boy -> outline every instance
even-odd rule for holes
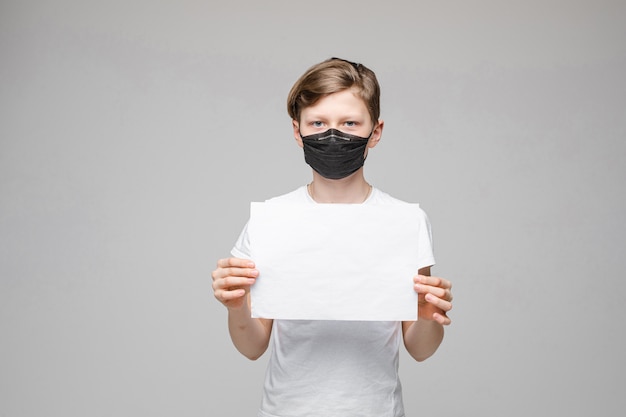
[[[398,375],[399,346],[402,341],[410,355],[420,362],[435,353],[443,338],[443,327],[451,322],[446,313],[452,308],[451,283],[444,279],[430,276],[430,268],[434,263],[430,239],[430,227],[426,214],[422,215],[424,236],[420,236],[419,269],[414,278],[414,288],[418,295],[418,322],[376,322],[275,320],[251,318],[249,291],[259,274],[249,257],[248,236],[245,228],[232,251],[234,257],[219,260],[212,274],[215,297],[227,307],[229,331],[234,345],[244,355],[253,360],[259,358],[272,342],[271,356],[268,366],[259,417],[300,416],[380,416],[404,417],[401,387]],[[298,145],[304,149],[305,160],[313,169],[312,183],[271,201],[298,202],[304,203],[405,204],[373,187],[364,179],[363,166],[368,150],[375,147],[381,138],[384,122],[378,118],[380,89],[374,73],[363,65],[336,58],[331,58],[312,67],[293,85],[288,97],[288,112],[292,120],[294,137]]]

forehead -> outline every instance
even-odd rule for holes
[[[334,114],[339,113],[348,113],[358,115],[368,115],[368,110],[364,100],[360,97],[356,91],[352,89],[348,89],[325,96],[320,99],[314,104],[303,109],[302,110],[302,116],[308,116],[323,113],[330,113]]]

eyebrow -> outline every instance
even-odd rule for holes
[[[320,119],[324,120],[325,119],[332,118],[334,115],[323,114],[319,113],[311,113],[306,116],[302,115],[303,119],[307,120],[316,120]],[[366,115],[361,115],[356,113],[354,114],[345,114],[338,118],[341,120],[356,121],[360,121],[366,117]]]

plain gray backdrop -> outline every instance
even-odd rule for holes
[[[401,200],[420,203],[432,219],[437,265],[432,272],[454,282],[455,304],[445,342],[433,358],[418,364],[402,352],[401,369],[407,416],[581,416],[617,414],[626,407],[624,305],[626,178],[626,4],[622,1],[192,1],[141,1],[4,0],[0,6],[0,416],[254,416],[259,404],[266,357],[252,363],[235,351],[227,334],[225,309],[212,296],[210,273],[217,259],[227,256],[247,217],[249,203],[287,192],[311,180],[311,173],[293,139],[284,101],[292,83],[310,66],[333,55],[364,63],[376,72],[382,87],[383,139],[366,161],[366,179]]]

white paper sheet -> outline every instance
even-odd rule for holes
[[[417,295],[413,289],[413,277],[417,272],[419,215],[417,204],[379,205],[335,204],[300,205],[276,203],[252,203],[248,228],[252,257],[260,274],[256,282],[251,288],[252,316],[278,319],[392,321],[417,320]]]

